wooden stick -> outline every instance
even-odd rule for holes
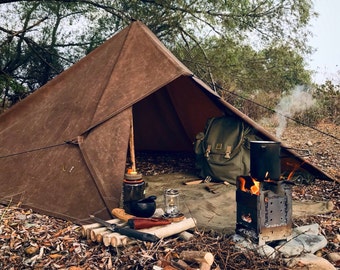
[[[131,115],[130,132],[130,138],[129,142],[130,152],[130,156],[132,164],[132,172],[136,172],[135,154],[134,141],[134,134],[133,117],[133,112]]]
[[[180,252],[180,258],[181,258],[186,261],[193,262],[198,262],[200,265],[200,270],[210,270],[211,266],[212,265],[214,261],[214,257],[212,253],[208,252],[200,251],[185,251],[187,250]]]

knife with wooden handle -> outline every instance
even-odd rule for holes
[[[153,242],[155,242],[159,240],[159,238],[155,235],[148,233],[141,232],[127,227],[120,227],[115,224],[112,224],[106,221],[92,215],[89,216],[96,221],[110,230],[114,232],[116,232],[123,235],[144,241]]]
[[[135,216],[131,215],[126,213],[124,209],[120,208],[115,208],[112,210],[112,214],[116,217],[123,221],[128,222],[129,219],[135,218]]]
[[[160,218],[138,218],[136,217],[128,220],[128,225],[131,226],[129,227],[137,230],[140,229],[150,228],[152,227],[166,225],[170,224],[172,222],[168,219]]]

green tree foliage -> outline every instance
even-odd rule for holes
[[[328,80],[324,84],[315,86],[312,92],[313,98],[316,100],[317,104],[307,111],[301,114],[296,117],[299,121],[307,124],[312,125],[316,124],[321,121],[325,121],[329,123],[334,123],[338,125],[340,124],[340,84],[335,84]]]
[[[310,53],[306,43],[309,34],[306,27],[313,14],[311,0],[241,0],[237,1],[227,0],[108,0],[98,1],[92,0],[27,1],[5,0],[0,2],[0,99],[2,108],[9,106],[26,96],[94,49],[119,30],[126,26],[133,20],[139,20],[146,24],[162,41],[171,50],[198,76],[202,78],[216,88],[216,81],[223,89],[244,91],[248,97],[257,91],[276,92],[287,91],[293,84],[310,82],[309,73],[305,70],[302,58],[304,53]]]

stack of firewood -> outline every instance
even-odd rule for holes
[[[108,228],[104,227],[99,223],[93,223],[91,224],[82,225],[81,232],[82,237],[95,242],[101,243],[105,246],[111,246],[115,247],[124,246],[131,242],[136,240],[112,231]],[[165,238],[174,235],[179,234],[183,238],[189,238],[193,235],[185,231],[192,228],[196,226],[194,218],[184,218],[183,220],[176,222],[171,223],[167,225],[158,226],[150,228],[138,230],[139,231],[149,233],[155,235],[159,238]],[[115,224],[118,226],[126,226],[126,223],[121,221],[120,219],[112,219],[106,221],[111,224]]]

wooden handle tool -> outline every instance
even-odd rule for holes
[[[128,222],[129,219],[132,219],[136,217],[132,215],[126,213],[124,209],[120,208],[114,208],[111,212],[114,216],[121,220],[124,220],[122,221]]]

